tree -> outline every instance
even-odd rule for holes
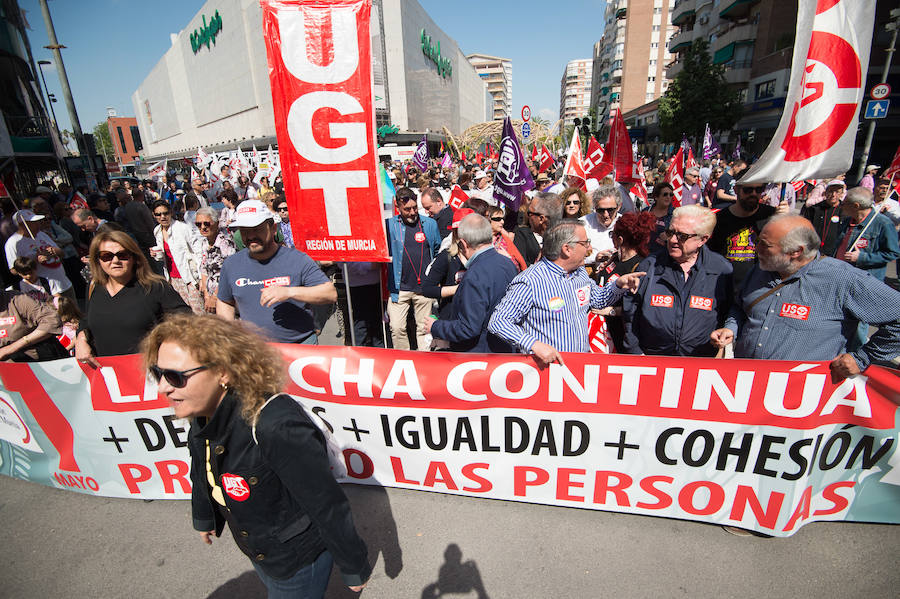
[[[112,142],[107,123],[105,121],[97,124],[92,131],[95,141],[96,149],[103,155],[106,162],[111,162],[115,161],[115,156]]]
[[[696,140],[701,139],[707,122],[712,130],[730,130],[741,117],[742,107],[739,92],[725,80],[725,66],[713,64],[708,50],[710,45],[704,40],[695,40],[685,54],[683,67],[660,100],[658,112],[663,141],[670,142],[680,141],[683,134]]]

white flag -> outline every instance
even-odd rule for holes
[[[828,1],[800,0],[790,83],[781,120],[774,137],[760,158],[741,179],[741,183],[787,182],[805,179],[828,178],[848,170],[852,162],[860,103],[863,98],[874,22],[875,2],[856,0],[832,0]]]
[[[148,174],[151,179],[157,179],[166,173],[166,168],[167,160],[163,160],[165,161],[160,161],[152,165],[148,168]]]

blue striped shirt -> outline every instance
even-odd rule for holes
[[[618,301],[625,292],[612,281],[604,287],[598,286],[588,275],[583,266],[570,273],[548,259],[542,259],[513,279],[491,317],[488,326],[489,331],[514,344],[524,353],[529,353],[535,342],[541,341],[550,345],[561,352],[589,352],[587,314],[591,308],[600,309]]]

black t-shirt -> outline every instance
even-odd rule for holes
[[[167,283],[156,283],[147,290],[134,279],[111,298],[105,286],[96,285],[88,301],[86,317],[81,321],[79,329],[88,330],[92,346],[97,356],[123,355],[137,353],[139,344],[146,334],[169,312],[191,312],[189,308],[177,292]]]
[[[644,258],[640,254],[636,254],[631,258],[624,261],[616,261],[612,262],[603,268],[598,270],[596,277],[599,285],[603,286],[614,276],[616,277],[636,271],[639,264]],[[624,347],[624,339],[625,335],[624,322],[621,316],[610,315],[606,317],[607,327],[615,348],[616,352],[622,352]],[[613,305],[617,307],[622,307],[622,301],[621,299]]]
[[[724,209],[735,203],[730,200],[722,200],[718,198],[718,190],[722,190],[725,194],[736,197],[735,185],[736,181],[729,173],[723,173],[717,181],[716,190],[712,199],[713,207],[719,209]]]
[[[445,208],[441,210],[435,218],[441,239],[446,238],[452,231],[453,209],[446,205]]]
[[[825,256],[832,256],[837,248],[840,239],[838,233],[841,227],[841,223],[842,213],[840,204],[834,207],[830,207],[826,203],[822,202],[811,206],[805,206],[801,213],[806,218],[811,222],[821,240],[820,253]]]
[[[419,219],[414,226],[408,226],[405,222],[401,222],[404,232],[404,244],[399,291],[421,292],[421,279],[424,275],[425,269],[432,260],[430,246],[427,242],[421,222]]]
[[[731,210],[727,209],[719,211],[716,215],[717,221],[713,234],[708,244],[709,249],[722,255],[732,263],[734,271],[734,282],[736,290],[740,290],[743,280],[756,263],[756,240],[766,221],[777,211],[774,207],[766,205],[759,205],[758,209],[753,215],[746,217],[740,217],[733,214]]]

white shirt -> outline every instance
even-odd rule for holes
[[[887,198],[881,202],[874,205],[874,208],[889,218],[895,226],[900,225],[900,204],[898,201],[891,198]]]
[[[618,213],[609,227],[602,227],[597,212],[590,212],[579,219],[585,226],[588,237],[591,243],[592,251],[591,255],[586,258],[585,263],[592,264],[596,262],[598,252],[603,251],[613,251],[614,247],[611,235],[614,226],[620,215]]]
[[[5,249],[8,266],[11,270],[16,258],[22,256],[32,257],[37,261],[37,253],[40,248],[44,247],[59,248],[45,232],[41,231],[36,234],[34,239],[16,232],[6,242]],[[57,294],[69,289],[72,285],[71,281],[66,277],[60,258],[53,257],[50,261],[44,264],[38,262],[36,272],[37,276],[46,278],[50,285],[52,294]]]

